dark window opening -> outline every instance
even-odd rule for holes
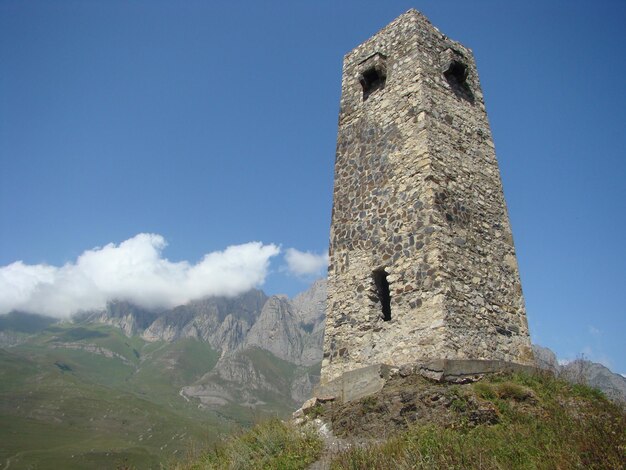
[[[387,279],[387,274],[382,268],[373,272],[373,279],[378,299],[381,305],[381,318],[385,321],[391,320],[391,300],[389,283]]]
[[[474,96],[467,82],[468,74],[468,69],[466,65],[459,61],[453,59],[450,63],[447,69],[444,73],[444,76],[453,91],[458,97],[466,100],[473,104],[474,102]]]
[[[448,81],[454,81],[460,84],[466,83],[467,75],[467,67],[462,63],[455,60],[450,63],[448,69],[443,73]]]
[[[359,80],[362,86],[363,90],[363,99],[364,101],[376,90],[384,88],[385,81],[386,77],[382,72],[375,67],[373,67],[368,69],[360,75]]]

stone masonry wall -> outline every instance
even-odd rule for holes
[[[378,363],[398,365],[429,359],[487,359],[529,364],[533,361],[514,247],[495,154],[472,52],[445,37],[415,10],[410,10],[344,57],[331,234],[327,316],[322,369],[322,384],[352,369]],[[389,285],[391,320],[383,320],[381,291],[373,272],[384,272]]]

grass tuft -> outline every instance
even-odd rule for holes
[[[296,470],[305,468],[320,456],[322,448],[322,442],[314,432],[298,428],[277,419],[273,419],[257,425],[250,430],[242,434],[230,437],[212,450],[191,463],[175,466],[176,470],[196,470],[223,469],[238,470],[248,469],[252,470],[257,469]]]
[[[309,419],[313,419],[317,418],[323,414],[323,406],[319,403],[317,404],[306,411],[305,410],[305,414]]]
[[[518,383],[516,383],[509,381],[498,383],[495,387],[495,391],[498,397],[502,399],[511,399],[520,402],[527,401],[533,399],[534,397],[532,390]]]
[[[496,393],[492,384],[481,381],[482,382],[476,382],[473,386],[474,391],[478,397],[488,400],[492,400],[497,397]]]

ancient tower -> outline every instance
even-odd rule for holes
[[[328,284],[329,291],[322,371],[322,385],[348,371],[376,363],[398,365],[432,359],[491,359],[523,364],[532,364],[529,335],[516,257],[495,152],[472,51],[442,35],[423,15],[411,9],[344,57],[336,160]]]

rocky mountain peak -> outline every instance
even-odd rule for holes
[[[251,328],[245,340],[245,346],[255,346],[269,351],[277,357],[295,363],[300,363],[302,354],[304,333],[299,323],[289,299],[281,296],[272,296],[265,304],[258,319]]]
[[[327,295],[327,283],[326,279],[319,279],[313,283],[311,287],[306,291],[295,296],[292,301],[295,313],[305,329],[313,330],[315,326],[323,322],[325,315],[325,311]]]
[[[128,336],[141,335],[144,340],[172,342],[184,338],[192,338],[207,342],[223,356],[247,347],[257,347],[271,352],[279,358],[298,364],[311,364],[320,361],[326,291],[326,280],[318,280],[308,290],[298,295],[292,300],[283,295],[269,297],[260,290],[254,289],[235,297],[208,297],[169,309],[154,311],[143,309],[128,302],[117,301],[109,303],[104,311],[92,313],[85,317],[81,317],[81,321],[102,323],[118,327]]]

